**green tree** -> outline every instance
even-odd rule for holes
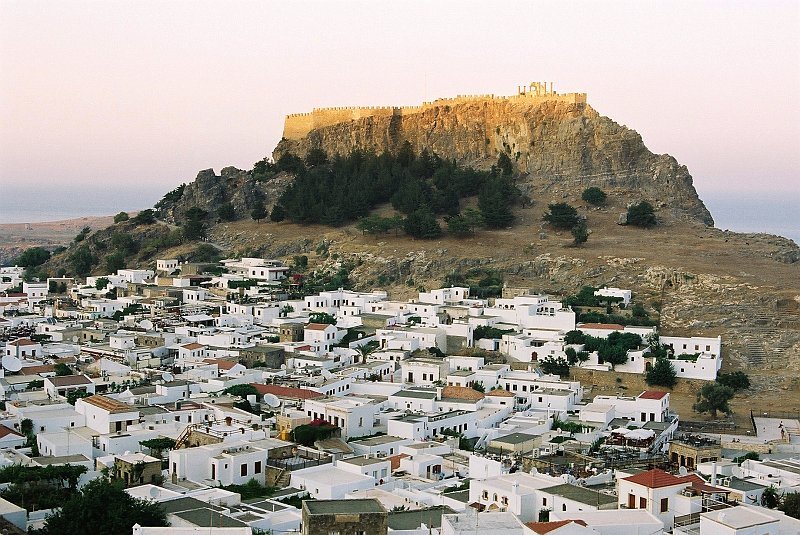
[[[484,393],[485,392],[485,388],[482,382],[480,381],[470,381],[467,386],[478,392]]]
[[[255,202],[251,211],[251,216],[254,221],[259,222],[267,217],[268,213],[264,204],[263,200],[259,200]]]
[[[286,220],[286,212],[281,204],[275,204],[269,216],[271,221],[276,222],[280,222]],[[255,217],[252,218],[255,219]]]
[[[565,230],[570,229],[578,224],[580,220],[577,213],[576,209],[570,205],[562,202],[563,203],[548,204],[549,212],[545,213],[542,219],[556,228]]]
[[[511,206],[514,196],[514,188],[509,178],[491,177],[486,182],[480,192],[478,199],[478,206],[486,227],[492,229],[504,228],[513,223],[514,217],[511,211]]]
[[[463,218],[468,226],[471,232],[474,232],[477,228],[481,228],[485,225],[485,221],[483,215],[479,210],[472,208],[465,208],[460,214]]]
[[[599,188],[594,186],[585,189],[581,196],[582,200],[591,204],[598,206],[605,204],[607,197],[606,193]]]
[[[577,246],[581,245],[587,241],[589,236],[589,232],[585,221],[581,221],[573,227],[572,226],[571,232],[573,236],[573,245]]]
[[[306,155],[305,162],[308,167],[312,167],[320,165],[324,165],[328,163],[328,158],[326,153],[323,149],[319,148],[313,148],[308,151]]]
[[[778,508],[789,516],[800,520],[800,493],[796,492],[785,493]]]
[[[122,211],[115,215],[113,220],[115,224],[130,220],[129,214],[126,212]]]
[[[762,492],[761,499],[761,505],[770,509],[774,509],[780,504],[781,500],[776,488],[771,485]]]
[[[168,437],[158,437],[156,438],[140,441],[140,445],[149,449],[150,452],[154,457],[161,458],[163,451],[174,449],[176,445],[176,440]]]
[[[105,277],[101,277],[96,280],[95,284],[95,288],[98,290],[102,290],[106,288],[107,287],[109,283],[109,279]]]
[[[410,236],[421,239],[433,239],[441,236],[442,232],[441,228],[432,210],[428,206],[424,205],[407,216],[404,225],[404,230]]]
[[[336,317],[328,313],[322,312],[312,312],[309,316],[309,323],[328,324],[335,325],[337,322]]]
[[[677,383],[677,374],[672,364],[668,358],[661,357],[663,358],[657,358],[653,367],[646,372],[646,381],[649,386],[662,386],[671,388]]]
[[[648,227],[656,225],[657,221],[654,212],[653,206],[646,201],[641,201],[640,203],[631,205],[627,211],[627,222],[628,224],[640,227]]]
[[[718,373],[716,381],[720,384],[731,388],[735,391],[744,390],[749,388],[751,384],[748,376],[742,370],[730,373]]]
[[[598,355],[603,362],[606,362],[612,365],[612,369],[617,365],[627,362],[627,352],[625,348],[620,345],[612,344],[607,342],[602,343],[598,349]]]
[[[70,256],[68,260],[74,273],[79,276],[84,276],[90,273],[92,269],[97,262],[97,258],[91,251],[88,246],[84,245],[75,250]]]
[[[54,371],[57,376],[68,376],[73,374],[72,369],[67,365],[63,363],[57,363],[54,367]]]
[[[157,503],[135,498],[125,492],[121,482],[111,482],[104,478],[98,478],[88,483],[46,519],[43,528],[38,531],[38,535],[120,535],[131,533],[134,524],[152,527],[164,527],[168,526],[165,510]]]
[[[204,237],[206,228],[205,223],[205,219],[208,214],[206,211],[196,206],[193,206],[185,211],[186,222],[183,226],[183,235],[188,240],[196,240]]]
[[[465,218],[459,215],[447,217],[446,220],[449,233],[460,238],[472,234],[472,230]]]
[[[26,250],[17,258],[16,263],[18,265],[27,268],[37,267],[43,264],[49,260],[51,256],[50,252],[40,247],[33,247]]]
[[[511,176],[513,171],[513,164],[509,156],[505,153],[501,153],[498,158],[497,167],[501,172],[503,176]]]
[[[84,226],[79,233],[75,236],[74,241],[77,243],[83,241],[89,234],[91,230],[89,226]]]
[[[235,208],[231,202],[225,202],[218,207],[217,213],[218,217],[223,221],[234,221],[236,218]]]
[[[125,256],[123,252],[118,251],[111,254],[105,256],[104,263],[106,271],[112,274],[125,267]]]
[[[693,409],[699,413],[704,413],[709,412],[714,419],[719,411],[726,413],[730,413],[729,401],[734,397],[735,393],[734,388],[714,382],[704,384],[697,396],[697,402],[693,405]]]
[[[156,223],[156,215],[154,210],[150,209],[146,209],[137,213],[137,215],[132,218],[132,222],[137,225],[148,225]]]
[[[543,372],[547,374],[560,375],[558,376],[565,377],[569,375],[570,366],[567,360],[562,357],[555,358],[551,356],[539,361],[539,365]]]
[[[71,405],[75,405],[76,401],[79,399],[87,397],[91,395],[90,393],[84,391],[72,390],[67,393],[66,400]]]
[[[248,395],[253,395],[258,396],[259,392],[253,385],[249,384],[240,384],[238,385],[234,385],[225,389],[223,392],[225,394],[236,396],[246,399]]]
[[[356,228],[365,234],[376,235],[386,234],[393,228],[394,222],[392,218],[386,218],[375,215],[368,215],[357,222]]]

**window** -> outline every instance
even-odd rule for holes
[[[644,509],[648,508],[647,507],[647,499],[643,497],[640,497],[639,502],[639,508]]]
[[[260,474],[262,470],[262,462],[260,461],[256,461],[254,467],[254,473],[256,474]]]
[[[566,504],[562,504],[562,511],[566,512],[567,511],[567,507]]]
[[[483,499],[488,499],[488,491],[484,490],[482,495]]]
[[[542,504],[543,506],[547,506],[547,499],[548,498],[544,497],[542,499]]]
[[[669,508],[669,499],[667,498],[662,498],[660,502],[660,512],[663,513],[667,512]]]

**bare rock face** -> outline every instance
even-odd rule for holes
[[[211,221],[217,220],[219,208],[226,203],[230,203],[234,209],[235,219],[247,219],[257,202],[263,201],[268,210],[272,207],[285,188],[294,178],[282,172],[263,181],[257,180],[250,172],[231,167],[224,167],[218,176],[213,169],[199,171],[195,180],[184,187],[180,196],[159,206],[159,216],[169,223],[179,224],[185,220],[185,211],[193,207],[198,207],[209,213]]]
[[[656,206],[662,206],[673,218],[697,221],[709,226],[714,225],[711,215],[698,196],[687,168],[679,164],[671,155],[655,155],[645,147],[639,134],[601,115],[587,104],[550,101],[535,103],[501,99],[486,99],[427,106],[416,113],[364,117],[311,130],[302,139],[282,139],[272,155],[276,159],[287,152],[302,156],[311,149],[320,148],[330,154],[346,154],[357,148],[378,152],[394,151],[407,141],[418,151],[424,148],[444,157],[485,169],[496,163],[500,153],[505,151],[522,175],[519,183],[529,182],[537,188],[562,188],[575,192],[592,185],[607,189],[631,190]]]

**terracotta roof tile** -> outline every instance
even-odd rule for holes
[[[620,331],[624,330],[624,326],[619,324],[613,324],[591,323],[586,323],[580,325],[577,329],[593,329],[612,330],[616,330]]]
[[[259,394],[272,394],[280,398],[299,399],[314,399],[324,397],[324,394],[314,391],[300,388],[280,386],[281,385],[270,385],[255,383],[251,384],[258,390]]]
[[[93,395],[82,399],[85,402],[105,410],[110,413],[115,413],[134,412],[138,410],[134,407],[102,395]]]
[[[24,435],[4,425],[0,424],[0,438],[3,438],[9,435],[15,435],[21,437],[25,436]]]
[[[485,394],[488,396],[503,397],[514,397],[514,394],[504,389],[494,389]]]
[[[624,478],[624,480],[650,488],[659,488],[679,485],[686,483],[682,479],[659,469],[653,469],[648,471]]]
[[[546,522],[532,522],[526,523],[526,526],[539,535],[543,535],[551,532],[572,523],[575,523],[585,527],[588,525],[584,520],[569,520],[565,520]]]
[[[484,394],[469,387],[455,386],[447,386],[442,389],[441,398],[448,398],[472,401],[477,401],[484,398]]]
[[[307,330],[319,330],[323,331],[328,328],[331,324],[314,323],[310,323],[303,327]]]
[[[652,400],[662,399],[668,395],[667,392],[651,390],[648,390],[643,392],[639,395],[639,399],[654,399]]]

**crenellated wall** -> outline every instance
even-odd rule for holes
[[[518,94],[511,96],[497,96],[492,94],[480,95],[459,95],[455,97],[438,99],[418,106],[394,107],[349,107],[315,108],[311,112],[291,114],[286,117],[283,134],[284,139],[295,140],[303,139],[311,130],[368,117],[384,117],[410,115],[423,112],[434,107],[483,101],[500,100],[516,104],[533,105],[549,101],[563,102],[571,104],[586,104],[586,93],[573,93],[559,94],[554,92],[552,88],[548,91],[533,91],[527,92],[518,88]]]

